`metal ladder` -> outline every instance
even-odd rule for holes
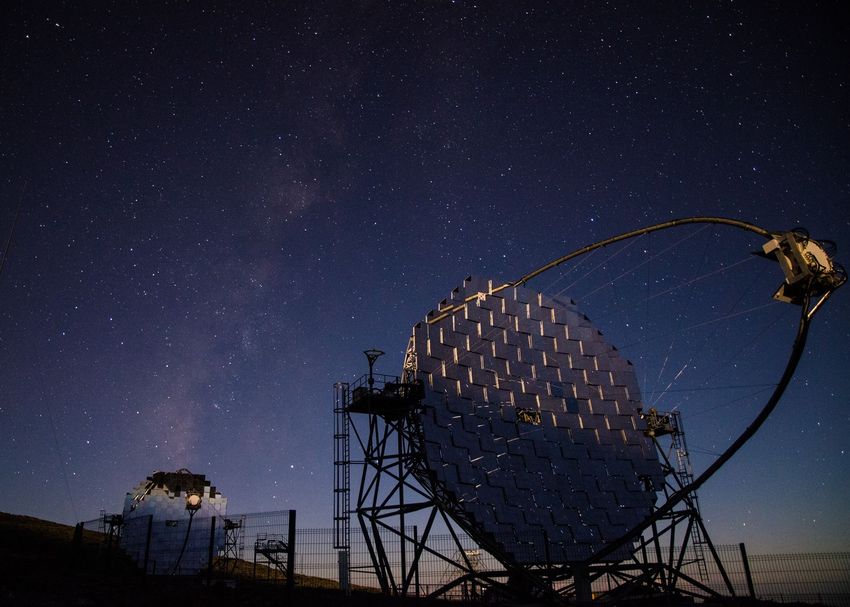
[[[685,438],[685,433],[680,414],[677,410],[670,414],[673,430],[671,435],[672,447],[676,455],[677,469],[677,474],[683,486],[690,484],[693,480],[693,471]],[[702,533],[700,525],[694,525],[692,529],[692,546],[701,581],[708,582],[708,574],[705,556],[706,541]],[[697,517],[701,520],[701,516],[698,499],[696,492],[691,492],[691,500]]]
[[[345,383],[336,383],[334,387],[334,465],[335,472],[334,489],[334,549],[343,550],[350,550],[350,441],[349,428],[350,420],[346,407],[348,402],[349,384]]]

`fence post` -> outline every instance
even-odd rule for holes
[[[418,599],[420,595],[419,563],[419,557],[421,553],[419,551],[419,545],[418,526],[414,524],[413,528],[414,550],[415,567],[414,572],[414,577],[415,595]]]
[[[145,548],[144,557],[144,574],[148,575],[149,556],[152,533],[152,528],[153,516],[152,514],[148,516],[148,523],[147,527]]]
[[[215,537],[216,517],[212,515],[210,522],[210,534],[208,550],[208,563],[207,576],[208,586],[210,585],[212,577],[215,542]]]
[[[82,539],[84,524],[83,522],[78,522],[75,526],[73,538],[72,542],[74,547],[78,550],[82,542]]]
[[[296,510],[289,510],[288,523],[287,563],[287,582],[286,580],[287,593],[291,595],[295,582],[295,564],[296,542]]]
[[[75,526],[72,542],[72,553],[74,556],[74,561],[75,567],[79,568],[81,563],[83,562],[82,555],[82,540],[84,528],[84,522],[78,522]]]
[[[349,571],[349,549],[343,549],[338,552],[339,584],[340,588],[346,597],[350,596]]]
[[[745,577],[750,598],[755,598],[754,586],[749,563],[745,545],[742,541],[739,546],[744,569]]]

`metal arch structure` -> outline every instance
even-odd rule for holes
[[[429,507],[428,531],[438,514],[451,526],[451,519],[503,563],[506,572],[480,572],[470,563],[458,564],[459,577],[441,590],[470,580],[557,602],[568,596],[580,602],[588,598],[589,579],[604,573],[622,576],[621,594],[649,588],[658,593],[677,593],[683,554],[661,557],[658,539],[666,533],[672,539],[676,526],[685,523],[684,537],[707,536],[696,503],[695,492],[752,437],[778,403],[792,376],[804,349],[810,321],[832,293],[847,280],[843,269],[833,262],[827,248],[801,231],[771,232],[747,222],[717,217],[694,217],[665,222],[616,236],[578,249],[508,283],[473,292],[442,305],[425,319],[428,327],[453,318],[472,304],[507,290],[524,286],[529,280],[580,255],[637,236],[682,225],[700,223],[726,225],[754,233],[767,241],[759,254],[778,261],[786,278],[773,297],[802,307],[797,333],[787,365],[770,398],[750,425],[714,463],[695,479],[679,475],[670,461],[664,461],[665,481],[663,486],[649,485],[647,491],[661,490],[664,501],[623,532],[592,545],[591,553],[553,563],[547,558],[525,563],[486,534],[477,533],[480,522],[458,503],[457,494],[437,478],[426,454],[428,448],[421,422],[422,404],[415,397],[422,380],[413,339],[405,359],[403,378],[376,392],[372,383],[360,399],[354,398],[346,383],[344,399],[337,392],[336,414],[366,413],[369,417],[369,439],[357,439],[365,454],[363,472],[356,511],[337,506],[337,522],[341,525],[349,514],[356,512],[383,590],[393,594],[406,594],[416,576],[416,563],[426,547],[415,532],[411,535],[405,529],[404,514]],[[401,582],[392,578],[393,566],[382,543],[381,532],[391,530],[387,522],[393,516],[400,522],[394,535],[400,540]],[[338,469],[353,463],[348,456],[348,432],[337,432]],[[401,391],[408,400],[402,409],[389,410],[382,403],[383,395],[393,396]],[[414,489],[422,500],[417,503],[405,503],[404,488]],[[388,479],[393,486],[382,499],[377,499],[381,478]],[[686,581],[709,596],[716,593],[692,578]],[[665,433],[646,434],[663,457],[657,438]],[[413,544],[413,561],[406,563],[407,543]],[[632,555],[633,563],[620,567],[627,553]],[[506,574],[512,580],[509,586],[498,583]],[[345,458],[339,459],[341,442],[345,442]],[[335,490],[347,498],[348,486],[340,491],[339,483]],[[727,590],[734,592],[725,575]],[[391,443],[398,446],[393,451],[386,448]],[[375,476],[367,476],[366,469],[371,468]],[[525,422],[536,420],[531,412]],[[654,560],[646,553],[655,550]],[[451,557],[439,555],[450,563]]]
[[[768,240],[761,253],[767,257],[773,257],[780,263],[786,278],[778,293],[786,286],[798,285],[812,297],[819,297],[814,307],[807,311],[808,322],[834,290],[846,283],[847,275],[843,268],[833,263],[831,257],[820,243],[810,239],[804,231],[771,232],[748,222],[722,217],[701,216],[676,219],[645,227],[608,238],[580,248],[549,262],[514,281],[495,287],[489,294],[494,294],[508,288],[522,285],[550,270],[580,256],[616,243],[647,234],[684,225],[697,224],[713,224],[734,227],[760,236]],[[428,324],[433,324],[461,309],[465,304],[474,300],[477,295],[469,297],[459,304],[442,309],[439,314],[427,320]],[[792,302],[802,304],[799,297]]]

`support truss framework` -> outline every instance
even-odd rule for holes
[[[468,558],[453,558],[427,545],[435,523],[442,522],[452,536],[456,554],[465,554],[453,521],[414,476],[420,467],[417,430],[409,415],[420,402],[409,388],[413,385],[399,383],[397,378],[371,375],[373,382],[364,392],[366,377],[353,384],[336,384],[337,439],[339,456],[348,451],[343,446],[353,438],[358,460],[337,459],[338,467],[359,466],[359,476],[355,507],[346,511],[345,506],[350,500],[348,483],[350,471],[337,470],[337,549],[348,551],[350,516],[355,515],[372,563],[364,569],[375,574],[382,591],[387,594],[401,596],[419,594],[419,562],[424,553],[439,559],[461,576],[474,571],[474,563]],[[391,399],[381,398],[388,387],[402,386]],[[408,524],[411,516],[424,523],[423,527]],[[351,570],[363,569],[353,564]]]
[[[446,563],[447,581],[428,595],[441,597],[466,586],[495,596],[547,598],[554,603],[573,598],[580,602],[589,598],[591,585],[602,577],[608,582],[605,596],[618,601],[626,597],[675,595],[711,598],[722,595],[708,584],[706,562],[710,556],[713,571],[719,572],[727,596],[736,593],[704,526],[694,493],[687,494],[680,506],[658,518],[632,546],[629,558],[617,563],[604,562],[558,565],[531,565],[514,563],[503,558],[493,546],[480,546],[500,560],[504,569],[482,570],[463,545],[461,533],[475,530],[447,496],[433,495],[427,488],[432,483],[421,483],[421,438],[412,413],[419,404],[417,399],[387,401],[369,396],[381,393],[387,384],[394,386],[395,377],[373,376],[378,381],[358,398],[352,397],[366,382],[365,377],[354,384],[336,384],[337,415],[347,417],[336,428],[346,430],[346,437],[336,435],[337,441],[352,441],[357,459],[336,460],[339,468],[358,466],[355,508],[337,512],[337,549],[348,551],[350,519],[355,516],[372,564],[363,567],[349,563],[350,570],[374,574],[383,593],[396,596],[420,595],[419,562],[425,553]],[[683,434],[680,419],[674,416],[676,432],[669,432],[670,446],[653,437],[665,471],[664,501],[688,483],[680,474],[689,467],[681,462]],[[436,522],[443,522],[453,540],[450,553],[442,552],[427,544]],[[349,499],[344,481],[350,478],[350,469],[337,474],[336,498],[341,505]],[[689,565],[695,565],[698,573],[689,576],[682,571]],[[423,528],[408,523],[413,517],[425,521]]]

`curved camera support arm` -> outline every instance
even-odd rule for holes
[[[701,474],[692,482],[676,491],[659,507],[642,522],[583,561],[563,566],[561,571],[566,574],[584,569],[634,540],[708,480],[755,434],[776,407],[792,378],[804,350],[811,320],[835,290],[846,282],[847,277],[842,266],[833,263],[821,245],[808,237],[804,231],[772,232],[750,223],[724,217],[691,217],[672,220],[624,233],[583,247],[556,259],[514,281],[492,288],[489,294],[525,284],[530,280],[570,260],[600,248],[649,233],[689,224],[715,224],[731,226],[753,233],[768,240],[761,255],[778,261],[787,278],[774,297],[783,301],[801,305],[801,314],[792,350],[784,371],[770,397],[753,421],[723,453]],[[467,297],[463,302],[442,309],[432,318],[427,319],[428,324],[433,324],[464,308],[467,304],[477,299],[480,294]],[[783,288],[793,286],[790,296]],[[824,262],[825,254],[829,263]]]

